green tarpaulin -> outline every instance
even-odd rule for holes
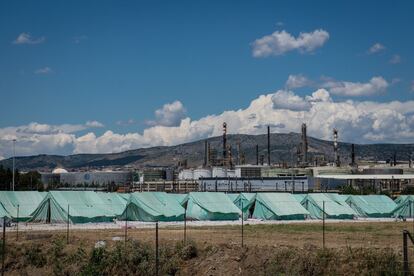
[[[188,194],[180,194],[170,193],[168,194],[172,197],[181,205],[185,199],[187,195]]]
[[[350,195],[344,195],[336,193],[325,193],[326,197],[327,196],[336,202],[342,205],[347,205],[347,203],[346,202]]]
[[[121,215],[125,209],[125,208],[130,196],[130,194],[110,193],[100,192],[95,193],[100,197],[104,204],[107,208],[108,206],[109,210],[107,210],[112,212],[117,216]]]
[[[393,212],[397,205],[392,199],[384,195],[353,195],[348,197],[347,202],[351,208],[355,210],[358,216],[363,217],[392,217]]]
[[[393,217],[402,218],[413,218],[414,216],[414,196],[406,196],[400,200],[396,207],[393,211]]]
[[[414,200],[414,195],[401,195],[397,197],[394,201],[397,205],[398,204],[402,202],[408,198],[412,198],[410,199]]]
[[[254,219],[255,218],[266,220],[303,220],[309,213],[295,198],[292,194],[286,193],[257,193],[255,203],[253,215]]]
[[[230,199],[232,202],[236,202],[235,201],[239,195],[238,193],[226,193],[226,194]]]
[[[243,218],[246,219],[250,216],[253,210],[252,209],[254,206],[255,201],[256,193],[239,193],[241,194],[237,194],[237,196],[233,201],[233,202],[243,213]]]
[[[294,197],[300,204],[306,196],[308,194],[292,194],[293,198]]]
[[[302,205],[310,212],[311,218],[318,219],[323,219],[323,207],[325,211],[325,218],[338,219],[352,219],[356,214],[354,210],[350,206],[341,204],[334,200],[326,194],[320,193],[313,193],[307,195],[302,202]]]
[[[100,195],[96,192],[90,191],[50,191],[32,214],[31,222],[55,223],[62,223],[67,222],[69,216],[70,223],[106,222],[113,221],[117,215],[114,206],[106,200],[107,195]]]
[[[179,203],[174,195],[163,192],[138,192],[131,194],[130,198],[125,209],[119,219],[128,220],[141,221],[151,222],[164,221],[182,221],[184,218],[185,209]]]
[[[241,213],[241,211],[237,208],[226,194],[219,192],[190,192],[183,203],[186,205],[187,211],[187,218],[198,220],[238,220]]]
[[[35,210],[46,195],[46,192],[30,191],[0,191],[0,202],[2,206],[0,209],[0,216],[2,212],[1,208],[5,210],[13,220],[17,220],[17,216],[19,221],[26,221],[30,219],[31,213]]]

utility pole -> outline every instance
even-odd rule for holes
[[[16,139],[13,139],[13,172],[12,187],[13,192],[15,189],[15,145]]]

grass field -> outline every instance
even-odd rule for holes
[[[187,227],[186,238],[198,249],[198,256],[191,259],[177,259],[180,254],[173,250],[167,251],[173,254],[162,261],[164,274],[195,275],[249,275],[254,274],[263,275],[277,273],[304,275],[343,275],[355,273],[370,275],[386,275],[391,274],[400,275],[402,267],[402,233],[404,229],[413,230],[413,222],[394,222],[328,222],[325,226],[325,250],[322,249],[323,243],[322,223],[263,224],[245,225],[243,238],[244,248],[241,248],[241,226],[232,225]],[[105,241],[109,253],[111,248],[116,251],[120,244],[124,244],[125,229],[83,230],[71,229],[69,233],[69,245],[66,245],[66,231],[20,231],[17,242],[15,232],[7,232],[6,244],[11,252],[7,260],[9,272],[18,275],[36,271],[42,274],[57,274],[52,268],[53,258],[48,257],[43,266],[33,268],[25,257],[18,257],[20,253],[31,256],[29,251],[14,252],[16,248],[30,248],[34,245],[41,248],[41,252],[52,252],[57,239],[63,241],[64,247],[63,252],[77,252],[83,247],[86,259],[92,260],[93,249],[97,241]],[[180,225],[159,228],[160,249],[165,251],[165,248],[173,248],[183,240],[184,232]],[[151,252],[155,246],[155,228],[148,227],[139,229],[127,228],[128,240],[146,244]],[[78,274],[87,264],[83,263],[71,269],[67,274]],[[414,264],[414,246],[410,245],[409,260]],[[147,264],[153,269],[151,257]],[[172,264],[174,273],[168,272]],[[280,262],[286,262],[286,266],[280,266]],[[171,265],[170,260],[175,260]]]

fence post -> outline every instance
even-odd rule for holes
[[[403,232],[403,265],[404,275],[407,276],[409,275],[409,271],[408,256],[408,247],[407,240],[408,232],[409,231],[405,230]]]
[[[243,205],[243,200],[241,203],[241,212],[242,210],[241,215],[241,246],[243,249],[244,243],[244,220]]]
[[[128,221],[128,205],[125,210],[125,246],[127,242],[127,237]]]
[[[325,201],[323,201],[323,247],[325,250]]]
[[[18,229],[19,225],[19,203],[17,206],[17,217],[16,232],[16,241],[18,241],[19,235],[19,227]]]
[[[6,216],[4,216],[3,219],[3,232],[2,249],[2,276],[4,275],[5,269],[5,257],[6,253],[5,252],[6,236]]]
[[[187,236],[186,233],[186,215],[187,211],[186,209],[188,208],[185,208],[184,217],[184,245],[186,245]]]
[[[69,232],[70,216],[70,212],[69,205],[68,203],[67,216],[67,244],[69,244]]]
[[[158,249],[159,245],[158,234],[158,222],[156,222],[156,244],[155,261],[155,273],[156,271],[155,275],[158,276],[159,274],[159,260]]]

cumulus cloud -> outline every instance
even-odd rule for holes
[[[285,85],[287,89],[290,89],[299,88],[311,85],[312,83],[308,78],[301,74],[297,74],[299,75],[289,75]]]
[[[17,138],[16,151],[18,155],[25,155],[43,153],[65,154],[74,153],[101,153],[116,152],[143,147],[174,145],[209,137],[222,135],[222,122],[228,122],[228,133],[255,134],[266,132],[265,126],[272,125],[272,132],[300,132],[300,126],[302,122],[308,123],[308,132],[311,136],[328,140],[332,139],[332,130],[335,126],[339,131],[342,141],[363,143],[384,142],[393,142],[408,143],[414,140],[414,100],[402,102],[398,101],[384,102],[344,100],[338,101],[332,100],[330,92],[326,89],[319,89],[306,96],[300,96],[291,91],[282,90],[258,96],[247,107],[242,109],[225,111],[220,114],[206,116],[194,121],[187,117],[181,120],[178,125],[170,126],[159,125],[148,127],[144,131],[121,134],[108,130],[101,135],[95,134],[92,130],[85,134],[79,135],[65,125],[51,127],[43,124],[33,123],[25,126],[4,128],[0,129],[0,156],[11,157],[11,139]],[[57,128],[62,131],[53,131]]]
[[[127,126],[131,125],[136,124],[136,121],[133,119],[129,119],[127,120],[119,120],[115,123],[119,126]]]
[[[276,109],[284,109],[294,111],[308,111],[311,107],[310,103],[303,98],[295,94],[292,91],[280,90],[273,94],[272,97],[273,107]]]
[[[376,43],[374,44],[368,49],[368,53],[371,54],[377,53],[385,50],[386,48],[385,46],[380,43]]]
[[[389,62],[392,64],[396,64],[401,63],[401,59],[400,55],[396,54],[392,56]]]
[[[36,74],[49,74],[53,72],[53,70],[49,67],[45,67],[37,69],[33,72]]]
[[[21,33],[13,42],[13,44],[39,44],[44,42],[45,41],[45,37],[41,37],[37,38],[32,37],[29,33]]]
[[[263,57],[283,55],[285,53],[290,51],[297,50],[302,53],[312,52],[316,49],[322,47],[326,43],[329,38],[329,33],[323,29],[319,29],[308,33],[300,33],[296,38],[289,33],[284,30],[280,31],[276,31],[270,35],[265,36],[261,38],[255,40],[252,44],[252,53],[254,57],[258,58]]]
[[[162,108],[156,110],[155,113],[155,120],[149,121],[147,123],[148,125],[157,126],[177,126],[180,124],[181,120],[185,118],[186,116],[186,110],[183,104],[179,101],[175,101],[171,103],[164,104]]]
[[[330,93],[337,95],[354,97],[352,96],[367,96],[376,94],[384,92],[388,88],[389,84],[382,76],[371,77],[370,81],[363,83],[359,82],[339,81],[334,80],[330,79],[325,79],[321,87],[326,88]]]

